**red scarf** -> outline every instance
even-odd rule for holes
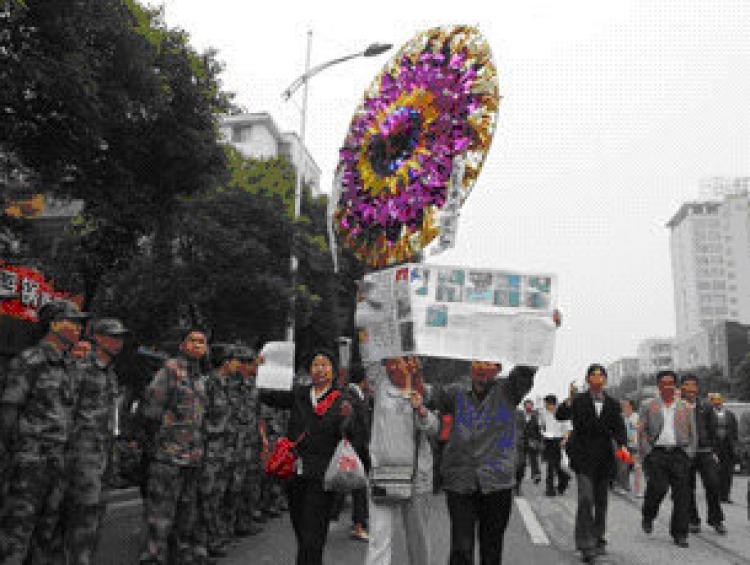
[[[341,395],[341,391],[335,390],[322,399],[315,405],[314,410],[316,414],[321,418]]]

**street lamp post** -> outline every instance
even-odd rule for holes
[[[310,57],[312,37],[312,31],[308,31],[307,40],[307,47],[305,65],[305,72],[294,81],[290,85],[282,94],[282,98],[287,102],[302,85],[303,89],[303,97],[300,115],[300,143],[297,151],[296,180],[294,200],[294,217],[292,247],[290,255],[291,292],[289,321],[286,336],[286,341],[294,341],[295,328],[296,292],[298,261],[294,247],[296,243],[296,223],[301,211],[302,175],[302,163],[305,158],[304,149],[309,80],[318,73],[337,64],[360,57],[369,57],[381,54],[389,50],[393,46],[389,44],[373,43],[363,51],[337,58],[310,68]]]

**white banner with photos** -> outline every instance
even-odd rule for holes
[[[554,351],[555,325],[551,317],[557,298],[557,276],[546,273],[523,273],[517,271],[417,264],[407,264],[366,275],[363,284],[364,300],[359,303],[356,316],[362,354],[365,361],[377,361],[384,358],[408,354],[470,360],[474,359],[540,366],[551,365]]]

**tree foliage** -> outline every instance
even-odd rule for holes
[[[0,152],[13,152],[24,165],[36,172],[45,191],[61,196],[84,199],[86,208],[78,224],[80,250],[76,270],[81,274],[87,299],[93,299],[100,279],[110,271],[127,265],[141,237],[154,231],[179,197],[211,188],[223,181],[226,170],[223,152],[216,139],[215,114],[230,107],[229,97],[218,88],[220,67],[212,51],[200,54],[191,49],[185,32],[167,29],[156,12],[144,10],[136,2],[120,0],[29,0],[24,4],[9,5],[4,20],[4,63],[0,69],[0,105],[4,114],[0,124]]]

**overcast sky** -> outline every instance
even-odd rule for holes
[[[535,392],[563,392],[571,380],[581,380],[587,365],[595,361],[606,363],[634,354],[641,338],[673,335],[675,326],[667,222],[683,202],[697,199],[700,179],[713,176],[749,176],[750,170],[750,3],[745,0],[530,1],[513,3],[375,1],[371,2],[249,2],[238,0],[168,0],[149,4],[164,6],[167,25],[187,30],[195,48],[215,47],[225,64],[224,85],[249,112],[269,112],[283,130],[299,130],[299,100],[283,103],[280,93],[303,72],[307,31],[312,29],[312,65],[360,50],[374,41],[393,43],[395,49],[421,30],[438,25],[464,23],[478,25],[493,50],[503,96],[495,138],[483,171],[462,211],[457,247],[440,257],[440,263],[551,272],[559,275],[559,305],[565,320],[558,334],[554,364],[539,372]],[[339,148],[363,91],[389,57],[384,55],[371,59],[357,59],[321,73],[310,82],[306,143],[322,170],[322,188],[328,192]]]

